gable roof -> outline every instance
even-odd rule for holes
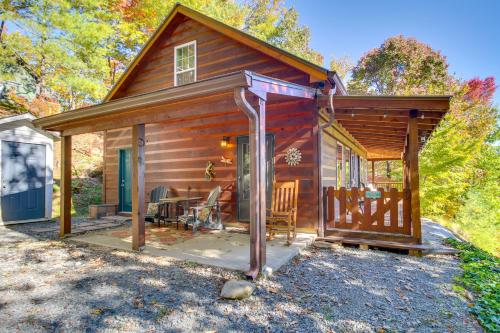
[[[236,40],[243,44],[259,51],[273,58],[285,63],[306,73],[316,80],[326,80],[330,77],[334,80],[337,86],[344,90],[345,89],[339,77],[333,72],[272,45],[257,38],[192,9],[177,3],[163,22],[146,43],[125,71],[111,89],[103,101],[109,101],[119,89],[147,53],[177,15],[181,14],[206,26],[226,36]]]

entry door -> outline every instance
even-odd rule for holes
[[[6,141],[2,141],[1,149],[2,151],[2,178],[1,205],[3,221],[13,221],[44,218],[45,214],[46,172],[46,149],[45,145],[34,144]]]
[[[124,212],[131,212],[132,201],[131,184],[131,149],[120,149],[119,152],[119,211]]]
[[[237,195],[238,193],[238,221],[249,221],[250,217],[250,155],[249,136],[242,136],[237,138],[237,166],[238,188]],[[273,167],[274,149],[274,136],[271,134],[266,134],[266,184],[267,206],[270,207],[271,201],[272,187],[274,171]]]

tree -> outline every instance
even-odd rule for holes
[[[296,55],[317,64],[322,64],[323,58],[321,54],[311,49],[309,45],[311,36],[310,31],[307,27],[298,25],[298,13],[293,7],[286,8],[283,0],[253,0],[246,3],[248,14],[245,19],[245,23],[243,30],[256,37]]]
[[[388,95],[437,94],[451,93],[450,89],[453,79],[449,74],[446,58],[429,46],[420,42],[415,39],[402,36],[396,36],[387,39],[380,47],[371,50],[363,55],[352,71],[352,78],[349,84],[349,90],[353,92]]]
[[[334,71],[339,75],[342,80],[345,80],[350,72],[351,72],[354,66],[353,62],[351,58],[347,56],[343,56],[341,57],[332,59],[330,63],[330,70]]]
[[[161,22],[178,1],[174,0],[159,1],[155,0],[130,1],[114,0],[91,0],[81,1],[59,0],[0,0],[2,5],[0,12],[0,40],[8,51],[1,54],[0,67],[7,62],[16,62],[17,56],[26,62],[26,66],[38,76],[36,100],[32,104],[32,111],[41,115],[79,107],[100,101]],[[275,0],[271,2],[260,0],[252,0],[242,3],[232,0],[183,0],[182,3],[236,28],[242,29],[255,36],[307,59],[318,63],[322,62],[322,57],[309,47],[310,35],[309,28],[298,25],[298,13],[292,8],[287,8],[282,1]],[[14,32],[8,32],[7,26],[17,26]]]

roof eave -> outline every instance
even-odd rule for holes
[[[65,112],[34,120],[34,125],[45,129],[53,129],[57,126],[68,122],[85,120],[100,116],[111,114],[121,111],[189,98],[196,96],[207,95],[230,90],[236,87],[247,87],[250,85],[249,78],[246,71],[240,71],[204,80],[181,86],[163,89],[154,92],[122,98],[87,107]]]

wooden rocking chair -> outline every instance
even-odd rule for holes
[[[280,182],[274,182],[273,185],[271,209],[268,209],[268,215],[266,219],[267,224],[266,225],[269,235],[269,239],[273,238],[276,233],[286,233],[287,237],[287,244],[291,244],[296,238],[296,230],[297,208],[298,194],[299,180],[294,181]]]
[[[220,230],[224,228],[221,222],[219,198],[221,193],[221,187],[217,185],[210,193],[205,204],[198,206],[194,207],[190,207],[187,213],[179,217],[179,222],[184,223],[186,227],[186,231],[188,225],[192,225],[193,232],[195,232],[197,228],[201,226],[205,227],[209,229],[213,229]]]

